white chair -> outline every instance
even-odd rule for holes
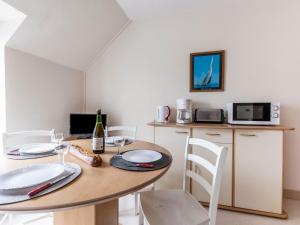
[[[212,225],[216,225],[216,217],[221,181],[223,167],[227,151],[224,147],[220,147],[208,141],[200,139],[187,137],[185,152],[185,160],[183,190],[164,190],[144,192],[140,194],[140,210],[139,223],[140,225],[144,224],[144,219],[146,219],[150,225],[163,225],[167,224],[178,225],[202,225],[207,224]],[[210,202],[208,212],[189,192],[189,188],[190,178],[191,178],[203,187],[210,194]],[[216,161],[215,165],[202,157],[194,154],[189,154],[190,145],[197,145],[216,155]],[[202,176],[189,169],[190,167],[189,162],[197,164],[203,167],[212,174],[212,185]]]
[[[14,139],[20,138],[37,137],[50,137],[50,141],[54,140],[53,139],[54,131],[55,133],[54,129],[50,130],[36,130],[26,131],[22,131],[7,133],[3,133],[2,136],[3,150],[7,149],[8,148],[17,147],[21,145],[9,145],[8,142],[9,140]]]
[[[128,136],[127,135],[123,136],[132,140],[135,140],[136,138],[136,133],[137,129],[136,127],[124,126],[112,126],[110,127],[106,127],[105,132],[106,137],[110,136],[109,135],[109,132],[117,131],[120,132],[127,132],[132,134]]]
[[[22,131],[7,133],[3,133],[2,136],[2,146],[4,151],[5,151],[10,148],[14,148],[22,146],[23,145],[17,144],[19,145],[10,145],[8,144],[9,140],[20,138],[35,137],[49,137],[51,142],[52,140],[53,142],[54,132],[55,132],[53,128],[52,130],[38,130],[26,131]],[[9,220],[9,224],[12,224],[12,220],[13,220],[12,214],[6,213],[8,214],[4,214],[4,217],[1,219],[0,224],[1,225],[7,220]],[[51,214],[43,214],[45,215],[41,216],[38,217],[25,222],[22,223],[24,224],[28,224],[45,218],[46,217],[51,216]]]
[[[135,141],[136,137],[136,133],[137,129],[136,127],[124,126],[113,126],[111,127],[106,127],[105,132],[106,137],[110,136],[109,135],[109,132],[127,132],[132,134],[128,136],[123,136]],[[138,215],[139,203],[139,193],[144,191],[153,190],[154,190],[154,184],[152,184],[142,189],[137,192],[134,193],[135,209],[135,215]]]

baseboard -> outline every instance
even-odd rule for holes
[[[285,189],[283,192],[284,199],[285,198],[297,200],[300,200],[300,191],[295,190],[291,190]]]
[[[256,210],[247,209],[235,207],[222,205],[218,205],[218,208],[221,209],[237,212],[251,214],[263,216],[276,218],[281,219],[287,219],[288,217],[288,215],[283,209],[282,213],[274,213],[262,211]],[[209,203],[203,202],[199,202],[204,206],[209,206]]]

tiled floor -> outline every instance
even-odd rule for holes
[[[220,210],[218,211],[218,215],[217,224],[220,225],[300,225],[300,201],[285,199],[285,208],[289,215],[289,219],[286,220],[274,219],[266,217],[251,215]],[[133,196],[127,196],[120,201],[120,224],[125,225],[138,225],[138,217],[134,216],[133,203]],[[47,218],[34,223],[30,223],[30,225],[52,225],[53,222],[51,217]],[[21,220],[27,219],[32,217],[32,215],[19,215],[15,217],[13,225],[18,225]]]

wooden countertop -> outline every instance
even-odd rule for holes
[[[180,124],[173,122],[161,123],[155,122],[151,122],[146,125],[158,127],[166,127],[185,128],[189,128],[187,129],[194,128],[202,128],[221,129],[243,129],[268,130],[274,130],[291,131],[296,129],[294,128],[282,125],[275,125],[277,126],[272,125],[266,126],[267,125],[260,126],[262,125],[240,125],[220,124],[200,123]]]

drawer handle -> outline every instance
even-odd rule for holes
[[[216,133],[206,133],[206,135],[215,136],[220,136],[222,134]]]
[[[182,134],[188,134],[188,131],[175,131],[175,133]]]
[[[255,134],[247,134],[241,133],[240,136],[254,137],[257,135]]]

